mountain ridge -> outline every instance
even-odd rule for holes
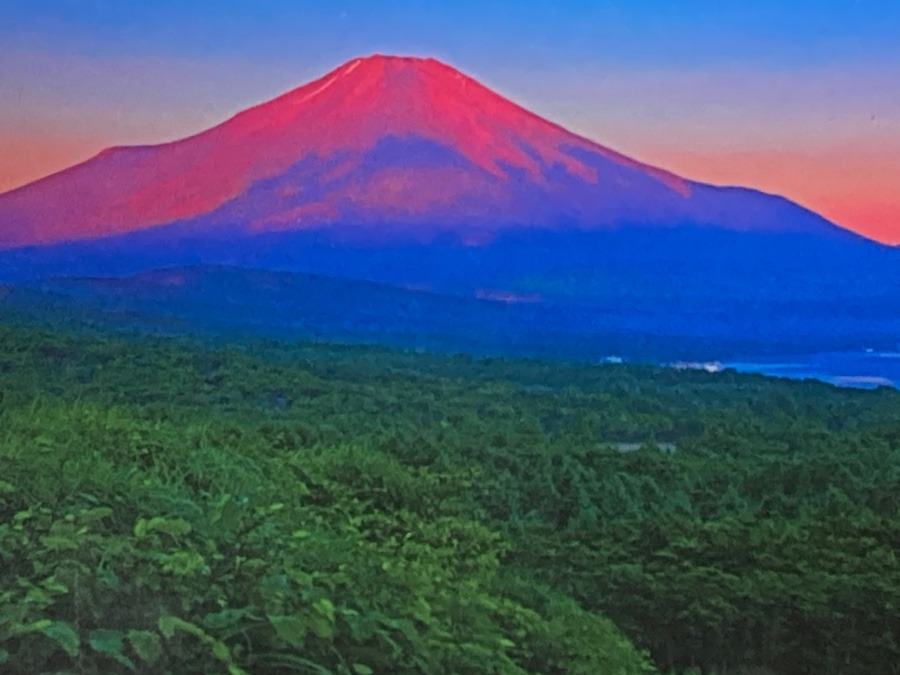
[[[836,351],[895,350],[900,314],[895,304],[853,309],[835,314],[835,304],[849,308],[851,300],[818,295],[811,301],[795,288],[795,297],[738,297],[734,303],[722,302],[721,290],[671,297],[657,284],[632,288],[585,305],[568,305],[551,298],[509,297],[509,287],[502,284],[463,296],[329,275],[221,265],[193,264],[122,276],[90,277],[51,277],[20,284],[0,285],[0,316],[29,315],[42,321],[82,323],[142,334],[255,335],[291,340],[306,339],[389,345],[452,352],[549,357],[593,361],[615,355],[637,361],[664,362],[668,360],[710,361],[741,356],[785,355]],[[613,269],[610,279],[620,277]]]

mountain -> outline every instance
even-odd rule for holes
[[[160,331],[175,324],[198,329],[369,341],[456,350],[600,358],[611,353],[640,358],[716,359],[726,356],[832,350],[897,350],[900,331],[900,249],[881,245],[839,227],[787,199],[747,189],[707,186],[628,158],[535,115],[434,59],[375,56],[348,62],[318,80],[248,110],[200,134],[164,145],[109,149],[89,161],[0,196],[0,282],[15,283],[0,306],[43,313],[116,323],[126,317],[134,327]],[[177,287],[161,283],[173,269],[187,281]]]
[[[174,235],[210,235],[238,231],[245,234],[311,230],[350,234],[365,243],[397,239],[430,241],[450,233],[467,245],[483,245],[501,233],[517,228],[600,230],[621,227],[680,227],[691,225],[739,231],[834,235],[843,231],[817,215],[782,198],[746,189],[713,187],[637,162],[535,115],[437,60],[379,55],[352,60],[312,82],[238,114],[219,125],[183,140],[152,146],[110,148],[83,163],[0,196],[0,249],[121,235],[175,222]]]

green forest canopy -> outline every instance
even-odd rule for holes
[[[647,367],[423,355],[376,348],[258,341],[210,345],[184,339],[126,338],[6,326],[0,333],[0,663],[17,672],[195,671],[356,673],[451,672],[633,673],[660,672],[900,673],[900,392],[888,389],[866,392],[731,373],[712,374]]]

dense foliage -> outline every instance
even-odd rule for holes
[[[16,672],[385,672],[534,672],[635,673],[661,671],[832,673],[900,672],[900,391],[863,392],[728,373],[716,375],[651,368],[429,356],[373,348],[257,342],[214,346],[165,339],[75,335],[8,327],[0,329],[0,664]]]

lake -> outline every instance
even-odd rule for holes
[[[747,357],[747,358],[721,362],[722,368],[732,368],[739,371],[757,373],[794,379],[818,379],[840,386],[863,388],[875,388],[881,386],[900,387],[900,352],[866,351],[857,352],[839,352],[760,358]]]

